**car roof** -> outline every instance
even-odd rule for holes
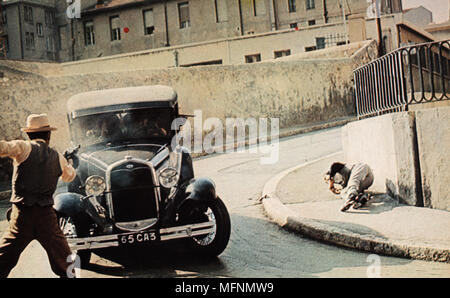
[[[71,97],[67,103],[67,108],[68,112],[74,118],[81,116],[122,110],[144,108],[173,108],[177,102],[177,94],[174,89],[168,86],[157,85],[145,86],[109,89],[86,92],[77,94]]]

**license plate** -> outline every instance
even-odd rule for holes
[[[153,230],[151,231],[137,232],[133,233],[123,234],[118,236],[119,244],[119,245],[123,246],[138,245],[140,244],[154,242],[159,240],[159,236],[157,232]]]

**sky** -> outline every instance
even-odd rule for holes
[[[439,23],[447,21],[449,17],[449,4],[450,0],[402,0],[403,5],[403,9],[406,9],[421,6],[421,5],[428,9],[432,11],[433,15],[433,20],[435,23]]]

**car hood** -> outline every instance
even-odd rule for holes
[[[130,157],[150,161],[162,147],[161,145],[156,145],[150,144],[148,145],[127,145],[105,148],[101,150],[83,153],[81,158],[87,161],[90,169],[92,165],[97,168],[101,169],[105,171],[108,166],[118,161],[125,159],[125,157]]]

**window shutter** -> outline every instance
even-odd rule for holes
[[[114,17],[112,18],[111,19],[111,28],[113,29],[120,28],[120,22],[119,17]]]
[[[184,22],[189,21],[189,8],[188,3],[181,3],[179,7],[180,18],[180,22]]]
[[[153,10],[148,10],[144,12],[144,18],[145,26],[146,28],[154,26],[154,23]]]

